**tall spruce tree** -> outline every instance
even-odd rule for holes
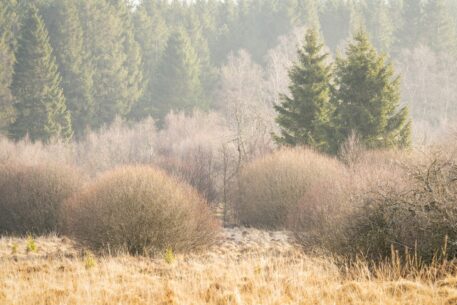
[[[127,74],[124,94],[124,98],[128,104],[128,108],[126,114],[130,113],[133,106],[138,102],[144,91],[145,83],[143,78],[142,65],[142,55],[141,48],[135,37],[135,32],[131,12],[130,1],[126,0],[110,0],[121,23],[122,39],[123,46],[126,57],[124,64]]]
[[[325,1],[324,5],[320,13],[321,26],[323,34],[325,38],[326,45],[330,47],[332,50],[336,50],[337,46],[345,39],[349,36],[350,30],[350,26],[351,10],[345,2],[344,0],[329,0]]]
[[[216,29],[218,29],[217,34],[215,38],[209,40],[209,45],[211,50],[212,58],[215,63],[222,63],[227,57],[231,50],[233,50],[233,43],[235,39],[234,37],[236,33],[233,29],[237,26],[237,12],[236,5],[234,0],[227,0],[223,2],[219,2],[218,11],[216,18],[217,26],[216,24]]]
[[[14,61],[14,57],[8,45],[4,36],[0,36],[0,131],[4,129],[14,118],[14,111],[12,103],[12,95],[10,90],[10,86],[12,81]]]
[[[423,42],[420,36],[423,30],[423,0],[404,0],[401,13],[402,18],[400,27],[398,29],[396,36],[395,44],[398,49],[404,48],[408,49],[412,49],[418,45]]]
[[[64,94],[60,84],[61,80],[49,40],[45,25],[35,6],[31,5],[28,9],[27,17],[24,21],[21,32],[17,54],[17,61],[12,86],[12,90],[15,97],[16,121],[9,127],[10,135],[17,140],[28,134],[32,141],[37,140],[47,141],[54,137],[69,139],[72,135],[70,114],[67,110]]]
[[[136,50],[129,54],[129,49],[132,45],[126,33],[125,23],[120,15],[121,11],[117,10],[114,4],[105,0],[87,0],[78,2],[82,21],[85,45],[90,52],[90,63],[94,69],[93,78],[93,86],[94,114],[92,122],[92,127],[98,127],[112,122],[116,116],[126,117],[135,103],[139,96],[136,85],[137,75],[134,71],[137,63],[137,57]],[[127,56],[133,56],[131,59]]]
[[[314,0],[306,0],[305,3],[306,21],[306,25],[317,30],[318,32],[322,29],[320,29],[320,25],[319,14],[318,15],[319,9],[319,5],[318,1]]]
[[[13,97],[10,88],[12,81],[14,70],[16,41],[16,29],[18,26],[18,17],[16,11],[16,0],[3,0],[0,6],[0,132],[4,132],[8,125],[13,122],[15,114],[13,104]]]
[[[191,112],[194,108],[203,108],[206,106],[202,102],[202,88],[200,78],[200,64],[196,52],[192,46],[189,38],[185,31],[181,29],[174,32],[170,37],[165,52],[158,69],[158,73],[155,85],[155,109],[156,117],[160,122],[170,110]]]
[[[334,147],[332,139],[330,122],[332,111],[330,100],[330,96],[331,66],[328,62],[328,54],[323,51],[323,45],[319,40],[317,32],[311,28],[306,34],[304,46],[298,50],[298,60],[290,70],[289,75],[291,82],[290,88],[291,97],[284,95],[281,96],[282,104],[274,106],[278,114],[277,121],[281,130],[281,135],[274,137],[279,144],[292,146],[303,145],[307,145],[324,152],[334,152],[336,148]]]
[[[154,84],[156,80],[157,70],[160,60],[166,47],[168,36],[168,28],[158,8],[152,5],[154,0],[143,1],[135,11],[133,21],[134,21],[135,37],[139,44],[143,52],[142,72],[144,79],[144,88],[142,96],[139,100],[133,107],[129,116],[137,120],[154,114],[153,102],[155,94]]]
[[[211,63],[211,57],[207,39],[204,34],[204,30],[202,22],[198,18],[197,14],[191,13],[188,17],[188,21],[186,21],[186,31],[189,35],[190,40],[193,47],[196,52],[198,58],[200,74],[200,79],[202,90],[201,100],[198,104],[204,108],[209,108],[210,104],[210,95],[213,93],[217,83],[217,72],[215,68]]]
[[[396,76],[392,65],[386,62],[385,56],[379,55],[370,43],[366,33],[360,31],[355,35],[354,40],[347,48],[345,59],[338,58],[337,63],[335,84],[337,89],[333,101],[336,108],[335,122],[338,129],[338,144],[342,143],[352,132],[356,132],[363,144],[369,148],[409,147],[411,140],[411,124],[407,107],[400,107],[400,79]]]
[[[424,12],[424,35],[426,43],[435,51],[439,52],[452,53],[457,54],[457,37],[456,26],[453,19],[449,13],[449,9],[445,0],[429,0],[426,4]]]
[[[17,0],[2,0],[0,7],[0,36],[4,39],[13,54],[16,50],[17,46],[17,37],[18,31],[20,27],[20,18],[19,14],[20,8],[19,4]]]
[[[363,13],[363,8],[362,3],[354,1],[351,1],[347,4],[350,8],[350,32],[353,33],[361,29],[365,29],[366,31],[367,25],[367,21],[366,23],[365,17]]]
[[[90,126],[94,110],[94,103],[92,93],[92,89],[93,85],[92,80],[93,70],[90,64],[88,52],[85,47],[83,37],[83,32],[76,3],[72,0],[59,0],[54,2],[44,10],[44,18],[47,25],[52,46],[62,78],[62,85],[67,104],[67,107],[71,114],[72,120],[72,126],[76,136],[82,136],[86,128]]]
[[[296,25],[306,25],[306,26],[314,29],[319,32],[320,30],[319,11],[319,7],[320,1],[312,0],[285,0],[280,2],[285,2],[289,5],[290,9],[289,13],[292,20]]]
[[[386,52],[390,50],[394,40],[394,25],[391,19],[389,8],[387,3],[383,0],[371,0],[367,2],[367,14],[370,21],[368,24],[373,42],[374,46],[379,50]]]

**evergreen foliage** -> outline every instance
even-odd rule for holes
[[[349,7],[345,3],[343,0],[329,0],[325,2],[325,3],[320,13],[321,27],[326,43],[331,50],[335,50],[342,41],[347,38],[350,33],[350,16],[351,12]]]
[[[17,61],[12,85],[12,89],[15,99],[16,120],[9,128],[10,135],[16,139],[29,135],[32,141],[39,140],[48,141],[54,137],[68,139],[72,136],[71,117],[66,107],[66,103],[61,86],[61,79],[49,40],[45,25],[36,7],[32,5],[28,8],[29,14],[22,27],[17,54]]]
[[[308,0],[304,2],[304,4],[306,15],[305,24],[309,27],[313,28],[317,31],[319,32],[320,30],[320,23],[318,11],[319,11],[318,2],[317,0]]]
[[[402,10],[402,23],[397,32],[396,44],[400,47],[405,48],[412,48],[424,41],[420,36],[423,29],[423,9],[422,0],[404,0]]]
[[[331,115],[330,92],[331,67],[328,63],[328,54],[323,52],[323,44],[319,41],[317,32],[312,29],[307,32],[304,45],[298,52],[298,61],[290,71],[289,75],[291,82],[290,89],[291,97],[282,94],[280,105],[274,106],[278,113],[277,122],[280,126],[281,130],[281,135],[276,137],[276,141],[280,144],[293,146],[302,145],[308,145],[321,151],[328,152],[334,150],[330,137],[331,132],[330,123]]]
[[[390,50],[394,40],[394,32],[395,28],[391,18],[387,3],[383,0],[369,0],[367,7],[367,13],[370,17],[369,28],[371,34],[370,36],[376,49],[386,52]]]
[[[55,57],[57,69],[62,79],[58,87],[62,87],[75,136],[81,137],[87,127],[98,128],[111,123],[117,116],[136,121],[152,115],[160,121],[170,111],[189,111],[194,108],[209,109],[217,105],[217,95],[221,81],[221,70],[230,55],[242,49],[252,55],[252,59],[268,73],[279,72],[273,76],[267,75],[265,79],[275,78],[275,88],[265,88],[267,94],[284,90],[283,72],[293,57],[290,42],[297,40],[293,36],[305,26],[315,28],[331,51],[338,51],[347,44],[352,32],[365,29],[377,50],[389,53],[397,61],[409,51],[426,55],[416,50],[428,45],[436,56],[436,69],[452,69],[446,63],[457,57],[457,4],[448,0],[280,0],[223,0],[185,1],[143,0],[139,1],[121,0],[35,0],[31,1],[13,0],[0,0],[0,132],[12,131],[17,109],[24,107],[23,94],[16,86],[17,97],[12,87],[21,24],[25,28],[29,22],[29,6],[34,4],[44,21],[52,50],[48,53]],[[430,99],[407,93],[410,103],[427,103],[431,109],[438,104],[449,110],[453,73],[438,75],[447,86],[433,97],[444,102],[429,102]],[[428,88],[436,85],[425,77],[419,86]],[[272,50],[279,50],[288,56],[272,59]],[[49,52],[44,50],[28,50],[29,54]],[[431,57],[425,59],[427,67],[433,66]],[[413,92],[412,86],[402,88]]]
[[[117,0],[115,1],[111,0],[114,4],[114,8],[120,20],[122,34],[121,39],[126,57],[124,64],[127,74],[126,78],[124,98],[127,102],[127,106],[126,115],[130,112],[132,108],[138,101],[142,95],[144,89],[144,85],[142,69],[142,54],[140,46],[136,39],[135,40],[134,26],[130,12],[130,7],[127,1],[123,0]]]
[[[94,104],[92,93],[93,84],[92,82],[93,70],[89,61],[89,53],[85,47],[83,37],[83,32],[76,3],[71,0],[63,0],[54,2],[44,10],[44,16],[47,27],[50,33],[50,39],[62,79],[62,86],[67,103],[67,107],[71,114],[73,128],[76,135],[81,136],[90,124],[93,118]]]
[[[353,131],[359,136],[362,143],[369,148],[409,147],[411,140],[411,124],[407,107],[400,107],[400,79],[395,75],[393,67],[390,63],[386,63],[385,55],[379,55],[370,43],[366,33],[361,31],[355,35],[354,40],[347,48],[346,58],[338,58],[335,77],[336,91],[333,100],[336,110],[335,122],[338,129],[338,136],[337,141],[340,145]]]
[[[188,32],[191,43],[196,52],[199,64],[200,76],[200,80],[202,88],[202,93],[199,104],[201,108],[209,108],[210,104],[208,99],[211,92],[213,92],[216,85],[216,72],[214,67],[212,66],[210,52],[207,40],[203,34],[205,30],[204,20],[200,20],[195,13],[190,15],[186,25],[186,32]]]
[[[425,10],[424,23],[427,27],[424,27],[424,35],[428,45],[434,50],[438,52],[457,53],[457,44],[456,25],[449,14],[448,8],[445,0],[431,0],[426,3]]]
[[[237,19],[236,3],[232,0],[228,0],[218,5],[216,16],[217,16],[216,21],[214,33],[216,33],[209,40],[209,45],[211,52],[212,58],[215,63],[219,63],[224,62],[228,55],[233,49],[233,46],[236,40],[235,37],[236,35],[234,29],[236,25]]]
[[[202,108],[202,90],[200,78],[200,63],[195,50],[192,46],[189,37],[183,29],[179,29],[170,36],[164,55],[158,68],[158,73],[157,80],[155,84],[155,116],[160,122],[170,110],[186,111],[189,112],[198,107]]]
[[[350,17],[349,24],[350,33],[354,33],[362,29],[366,31],[368,30],[367,26],[366,17],[367,17],[364,13],[364,7],[359,4],[361,3],[353,2],[349,2],[350,13]]]
[[[136,101],[138,97],[137,87],[135,82],[139,77],[134,72],[134,66],[130,65],[132,60],[136,64],[137,58],[128,58],[131,50],[133,54],[137,51],[129,48],[134,47],[126,37],[125,30],[125,24],[116,8],[105,0],[86,0],[80,2],[80,11],[82,20],[86,48],[90,51],[90,62],[94,70],[93,77],[93,88],[94,114],[92,124],[93,127],[98,127],[112,122],[116,116],[125,117],[130,111],[132,106]]]
[[[15,116],[13,104],[13,97],[10,88],[12,81],[14,70],[15,56],[16,38],[15,31],[18,25],[18,17],[16,11],[16,0],[4,0],[0,8],[0,131],[4,130],[10,123],[14,121],[14,116]]]
[[[144,1],[136,10],[133,17],[135,37],[139,44],[143,53],[142,60],[142,73],[144,80],[144,86],[143,93],[138,102],[134,105],[130,114],[131,118],[138,120],[155,114],[153,102],[155,97],[154,86],[156,79],[157,69],[161,58],[166,47],[169,34],[167,25],[164,19],[160,14],[160,10],[151,4],[155,1]]]

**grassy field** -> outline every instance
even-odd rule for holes
[[[299,247],[294,245],[292,238],[286,232],[268,232],[248,229],[225,229],[219,243],[203,253],[174,256],[170,253],[154,259],[124,255],[110,256],[95,256],[78,247],[69,239],[52,236],[34,239],[0,238],[0,304],[17,305],[31,304],[35,305],[110,304],[297,304],[457,304],[457,278],[453,265],[422,269],[402,275],[402,267],[392,264],[370,271],[366,264],[361,263],[349,268],[336,264],[329,258],[317,255],[313,256],[305,255]]]

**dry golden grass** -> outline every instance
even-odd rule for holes
[[[36,305],[73,304],[127,304],[131,305],[148,304],[338,304],[457,304],[457,276],[453,274],[444,275],[440,278],[426,270],[404,278],[396,278],[394,267],[378,270],[378,274],[368,271],[365,265],[361,264],[344,273],[327,258],[307,256],[290,242],[286,234],[282,232],[267,232],[252,230],[233,229],[226,230],[220,243],[205,253],[178,255],[172,264],[167,264],[163,258],[152,259],[128,256],[108,257],[93,257],[76,248],[71,241],[57,237],[39,238],[35,240],[38,250],[34,253],[26,253],[27,240],[7,238],[0,239],[0,304],[17,305],[32,304]],[[16,254],[11,253],[15,244]]]

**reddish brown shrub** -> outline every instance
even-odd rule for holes
[[[310,185],[303,194],[295,210],[291,210],[288,219],[289,225],[301,243],[308,248],[321,248],[346,255],[347,246],[351,246],[353,237],[348,228],[353,223],[355,214],[363,207],[363,200],[375,191],[389,187],[400,187],[404,185],[405,167],[411,156],[405,153],[394,151],[366,151],[359,154],[357,158],[348,163],[348,167],[343,169],[330,178],[326,177],[312,181]],[[361,238],[363,238],[363,232],[359,232]]]
[[[347,217],[351,210],[351,197],[354,193],[354,189],[348,172],[341,171],[330,179],[327,177],[313,181],[305,191],[302,197],[299,201],[296,209],[290,209],[288,217],[288,226],[295,234],[300,243],[308,249],[315,248],[322,248],[330,250],[339,243],[344,234],[344,228]]]
[[[390,151],[378,151],[366,152],[348,167],[345,175],[336,175],[330,180],[325,177],[319,180],[314,180],[307,189],[295,210],[290,210],[289,223],[301,243],[308,248],[319,247],[345,256],[354,257],[361,254],[372,259],[383,259],[392,255],[392,249],[399,250],[400,257],[409,252],[419,261],[430,262],[438,257],[450,259],[457,255],[457,160],[455,152],[442,147],[421,153],[417,152],[413,153]]]
[[[138,166],[120,168],[107,173],[102,176],[91,185],[69,200],[65,206],[63,217],[63,224],[70,235],[96,249],[125,250],[133,254],[152,254],[170,247],[175,251],[182,251],[200,248],[213,242],[217,236],[218,225],[204,201],[191,187],[155,168]]]
[[[414,252],[416,256],[426,261],[431,261],[436,255],[454,259],[457,254],[457,205],[457,164],[455,155],[441,149],[439,151],[426,152],[421,159],[415,158],[410,160],[403,165],[404,175],[394,183],[387,183],[377,186],[371,185],[370,190],[360,197],[359,207],[351,216],[347,232],[349,242],[346,246],[346,251],[353,254],[361,252],[372,258],[383,258],[390,255],[392,247],[398,250],[402,253],[406,250]]]
[[[29,166],[18,164],[0,164],[0,234],[17,234],[22,235],[30,233],[35,234],[42,234],[56,231],[58,222],[59,210],[64,200],[73,194],[81,187],[82,179],[74,169],[63,166],[51,165]]]
[[[281,228],[286,226],[287,219],[289,212],[296,209],[297,205],[314,181],[330,180],[338,176],[345,166],[336,160],[306,149],[283,149],[253,162],[242,170],[239,183],[240,192],[237,207],[238,217],[242,225],[270,228]]]

